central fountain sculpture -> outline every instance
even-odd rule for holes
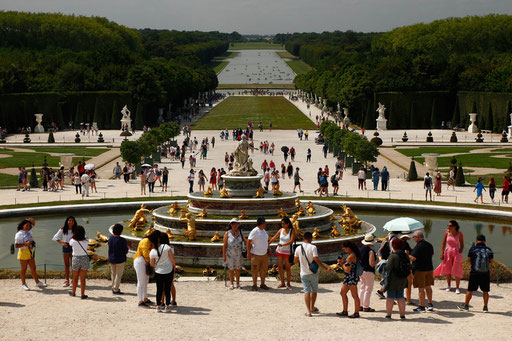
[[[147,219],[149,227],[166,233],[172,237],[171,243],[173,247],[177,263],[183,266],[222,266],[222,240],[221,236],[233,217],[239,217],[240,227],[246,237],[255,226],[258,217],[264,216],[267,222],[266,230],[271,237],[279,230],[282,217],[287,215],[291,218],[293,227],[299,236],[308,231],[315,234],[315,241],[321,260],[328,262],[336,261],[344,241],[349,240],[357,241],[363,238],[365,233],[376,231],[374,226],[358,219],[349,208],[344,207],[338,223],[332,209],[309,202],[304,206],[300,201],[297,194],[284,192],[279,194],[263,191],[261,184],[262,175],[257,173],[249,156],[249,144],[244,136],[233,153],[235,158],[233,170],[223,176],[226,185],[218,191],[194,192],[188,195],[188,201],[176,201],[170,205],[156,208],[152,211],[144,211],[153,215],[153,219]],[[133,232],[135,236],[125,236],[131,250],[135,250],[144,232]],[[137,224],[131,220],[125,226]],[[271,256],[271,263],[276,261]],[[134,220],[141,221],[139,216]]]

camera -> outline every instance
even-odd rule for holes
[[[34,241],[31,242],[31,247],[34,248],[36,247],[36,242]]]

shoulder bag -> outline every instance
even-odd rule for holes
[[[308,261],[308,266],[310,270],[311,271],[315,274],[317,273],[319,269],[319,265],[314,261],[311,263],[307,257],[307,256],[305,252],[304,247],[302,244],[301,247],[302,253],[306,259],[307,263]]]

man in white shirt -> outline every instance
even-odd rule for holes
[[[251,269],[253,281],[252,291],[257,291],[257,277],[259,272],[261,282],[260,289],[269,290],[269,287],[265,285],[265,278],[268,267],[268,250],[269,246],[268,241],[268,233],[265,231],[266,223],[264,216],[257,219],[257,226],[249,233],[247,244],[247,258],[251,260]]]
[[[88,172],[85,172],[81,177],[82,186],[83,190],[82,193],[82,197],[87,196],[88,198],[89,194],[90,180],[90,175],[89,177]]]
[[[312,317],[312,312],[318,312],[318,310],[315,306],[315,302],[317,297],[318,287],[318,272],[314,273],[310,270],[310,265],[314,262],[323,269],[329,272],[332,270],[324,266],[318,257],[317,247],[311,244],[313,238],[311,232],[306,232],[303,238],[303,242],[300,247],[295,248],[294,263],[300,263],[300,275],[304,290],[306,307],[307,309],[306,316]]]

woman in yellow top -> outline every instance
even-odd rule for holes
[[[139,242],[136,254],[135,253],[133,264],[136,272],[137,278],[137,287],[138,305],[141,307],[146,307],[153,303],[148,299],[147,294],[147,288],[149,280],[149,276],[147,269],[150,265],[150,252],[158,243],[160,231],[155,230],[148,236],[144,238]]]

